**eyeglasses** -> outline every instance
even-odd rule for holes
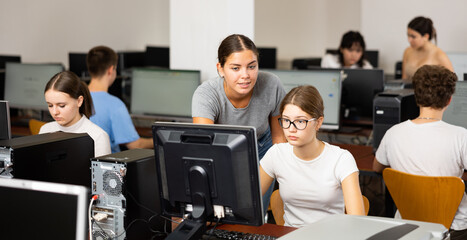
[[[308,120],[301,119],[297,119],[293,121],[289,120],[291,119],[283,118],[279,118],[278,120],[281,127],[285,129],[291,128],[290,127],[291,125],[295,125],[293,126],[298,130],[302,130],[306,128],[307,127],[307,123],[311,121],[315,121],[316,119],[317,118],[312,118]]]

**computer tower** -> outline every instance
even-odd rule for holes
[[[94,140],[86,133],[75,133],[55,132],[36,135],[27,136],[5,140],[0,140],[0,177],[7,178],[15,178],[42,181],[80,185],[90,187],[90,160],[94,155]]]
[[[416,118],[419,114],[419,109],[416,103],[413,89],[399,89],[397,90],[386,91],[376,95],[374,99],[373,116],[373,149],[376,151],[386,131],[394,125],[409,119]]]
[[[95,221],[92,226],[92,231],[93,239],[158,239],[158,235],[162,239],[166,237],[165,233],[169,231],[170,224],[166,224],[164,220],[159,216],[160,212],[160,203],[155,161],[154,154],[154,150],[146,149],[134,149],[125,151],[91,159],[92,185],[91,191],[93,195],[98,195],[98,199],[92,208],[92,215],[95,219],[99,216],[106,216],[105,219]]]

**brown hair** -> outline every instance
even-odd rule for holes
[[[427,34],[429,35],[429,39],[430,41],[433,37],[434,39],[436,44],[436,31],[433,24],[432,19],[421,16],[418,16],[409,22],[408,27],[409,28],[416,31],[422,35]]]
[[[52,77],[46,85],[44,93],[51,89],[62,92],[67,94],[71,97],[75,99],[79,99],[79,96],[83,96],[83,102],[79,110],[80,114],[84,114],[88,118],[93,115],[93,104],[91,96],[87,86],[85,82],[80,80],[80,78],[74,73],[70,71],[64,71],[59,73],[58,73]]]
[[[417,70],[412,78],[414,90],[415,98],[418,106],[423,107],[430,107],[436,109],[441,109],[447,106],[452,95],[454,94],[455,90],[456,83],[458,79],[455,73],[442,66],[436,65],[424,65]]]
[[[115,51],[108,47],[104,46],[98,46],[91,49],[86,56],[86,60],[88,71],[92,77],[99,77],[103,76],[109,67],[114,66],[116,67],[118,62],[118,56]]]
[[[308,85],[305,85],[296,87],[291,90],[287,94],[282,101],[280,107],[280,113],[282,114],[286,105],[291,104],[295,105],[301,108],[305,112],[310,115],[314,118],[324,117],[324,106],[322,98],[318,90],[314,86]]]
[[[259,53],[255,45],[252,40],[245,36],[240,34],[232,34],[224,39],[221,43],[218,49],[218,60],[222,68],[224,65],[228,57],[233,53],[242,51],[247,50],[251,50],[256,56],[259,63]]]

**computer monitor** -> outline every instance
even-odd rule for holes
[[[10,107],[17,108],[48,110],[44,95],[44,90],[47,82],[56,74],[64,70],[62,64],[36,64],[16,63],[8,62],[6,65],[5,92],[5,100],[9,101]]]
[[[451,102],[447,109],[445,111],[443,117],[443,121],[454,125],[461,126],[467,129],[467,81],[458,81],[456,84],[456,89]]]
[[[6,62],[21,62],[21,57],[19,56],[12,56],[0,55],[0,100],[3,100],[4,98],[4,94],[5,76],[5,66]]]
[[[339,129],[340,122],[341,86],[341,70],[337,69],[318,69],[302,70],[267,70],[267,72],[271,72],[279,77],[283,85],[286,92],[288,92],[294,87],[302,85],[311,85],[317,88],[324,102],[324,121],[321,128],[329,130],[335,130]]]
[[[359,121],[368,120],[369,124],[372,124],[373,112],[373,100],[376,94],[384,91],[384,74],[382,69],[350,69],[346,68],[341,70],[343,70],[346,77],[344,79],[342,85],[342,106],[343,112],[342,114],[344,119],[355,120]]]
[[[144,67],[145,65],[145,58],[146,52],[142,51],[122,51],[117,53],[118,55],[117,75],[123,75],[124,72],[133,68],[140,67]]]
[[[191,105],[193,93],[200,84],[200,71],[184,70],[176,70],[145,68],[138,68],[133,70],[132,75],[131,102],[131,113],[134,115],[145,115],[172,118],[191,119]]]
[[[206,221],[218,222],[213,212],[222,212],[226,215],[218,220],[223,223],[260,226],[264,222],[259,176],[256,131],[254,127],[244,126],[214,125],[183,123],[165,123],[157,122],[152,127],[155,149],[156,168],[158,174],[162,214],[175,217],[190,216],[166,239],[199,239],[206,226]]]
[[[88,191],[85,187],[72,185],[33,181],[29,180],[11,179],[4,179],[0,178],[0,206],[2,206],[2,217],[0,217],[1,233],[2,239],[66,239],[83,240],[87,239],[86,217],[88,197]]]
[[[68,53],[69,66],[69,70],[73,72],[82,79],[85,80],[90,78],[90,75],[87,68],[87,63],[86,61],[87,53],[75,53],[69,52],[71,53]]]
[[[365,50],[364,55],[365,57],[368,61],[374,68],[378,68],[379,64],[379,51],[377,50]],[[336,49],[328,49],[327,48],[326,53],[333,54],[338,54],[338,50]]]
[[[170,48],[168,47],[146,46],[145,61],[145,66],[159,67],[166,68],[170,68]]]
[[[257,49],[259,53],[259,69],[276,69],[277,61],[277,49],[275,48],[258,47]]]
[[[467,72],[467,52],[448,52],[446,53],[453,66],[454,71],[456,74],[458,78],[458,80],[466,80],[464,76]]]
[[[11,126],[9,108],[8,101],[6,101],[0,100],[0,140],[11,139]]]
[[[0,55],[0,69],[5,69],[5,67],[7,62],[21,62],[21,58],[20,56],[6,55]]]

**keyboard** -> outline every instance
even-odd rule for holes
[[[231,231],[219,229],[214,229],[212,233],[209,232],[212,230],[207,230],[201,239],[208,240],[224,239],[241,240],[275,240],[278,238],[277,237],[265,235],[248,233],[239,232],[235,231]]]

